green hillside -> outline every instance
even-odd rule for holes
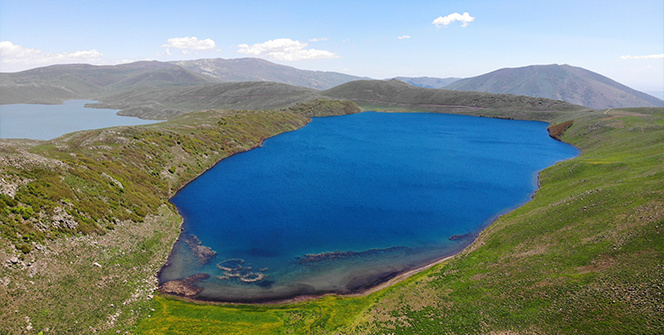
[[[48,141],[0,140],[0,259],[3,265],[0,270],[0,334],[22,332],[29,324],[31,329],[69,334],[124,327],[149,314],[150,299],[156,287],[155,275],[164,262],[179,232],[181,221],[174,208],[168,201],[178,189],[223,158],[259,146],[264,138],[303,127],[310,119],[305,116],[323,107],[328,115],[355,113],[360,109],[349,101],[314,100],[300,103],[289,110],[271,111],[207,111],[187,114],[168,122],[143,126],[119,127],[76,132]]]
[[[466,92],[423,88],[410,85],[398,80],[390,80],[388,81],[357,81],[346,83],[322,92],[326,96],[351,100],[368,110],[417,111],[453,113],[494,117],[537,120],[549,121],[562,115],[572,115],[589,109],[562,101],[505,94],[493,94],[477,92]]]
[[[238,83],[207,84],[191,86],[156,88],[148,88],[123,92],[103,98],[101,103],[91,104],[90,106],[101,108],[121,109],[118,115],[135,116],[148,119],[169,119],[181,114],[206,109],[277,109],[289,107],[299,102],[310,100],[320,97],[319,91],[312,89],[271,82],[242,82]]]
[[[388,81],[357,81],[346,83],[325,91],[271,82],[250,82],[196,85],[192,86],[153,88],[128,91],[103,98],[101,103],[90,105],[103,108],[122,109],[118,114],[151,119],[168,119],[180,114],[203,109],[239,109],[286,108],[298,102],[321,97],[350,100],[360,105],[366,110],[401,110],[447,112],[497,117],[544,120],[550,120],[563,115],[570,115],[589,110],[584,107],[574,105],[561,101],[521,96],[430,89],[412,86],[397,80]]]

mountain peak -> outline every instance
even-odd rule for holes
[[[630,88],[606,77],[588,70],[566,64],[551,64],[547,65],[533,65],[515,68],[504,68],[476,77],[459,80],[443,88],[453,90],[511,94],[562,100],[596,109],[627,107],[664,107],[664,101]]]

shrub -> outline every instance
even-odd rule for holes
[[[32,249],[30,245],[27,243],[23,243],[20,245],[16,245],[17,249],[25,254],[26,254],[30,253]]]
[[[0,194],[0,204],[6,204],[6,206],[11,207],[15,207],[18,203],[15,199],[5,194]]]

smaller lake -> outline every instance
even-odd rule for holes
[[[16,104],[0,105],[0,138],[22,138],[42,140],[49,140],[65,134],[77,131],[110,127],[148,124],[158,122],[153,120],[144,120],[134,117],[117,116],[117,110],[89,108],[83,107],[88,103],[95,103],[91,100],[70,100],[60,105]]]
[[[360,292],[402,273],[458,252],[471,243],[476,235],[497,216],[529,200],[537,186],[537,172],[559,161],[579,155],[578,149],[549,137],[544,122],[504,120],[443,114],[365,112],[347,116],[316,118],[304,128],[265,140],[262,147],[227,158],[185,187],[171,200],[184,218],[183,231],[159,277],[162,283],[186,278],[201,289],[195,299],[237,302],[255,302],[281,300],[300,296]]]

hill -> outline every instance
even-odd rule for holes
[[[509,118],[516,118],[536,120],[550,120],[562,114],[576,113],[588,110],[584,107],[557,100],[505,94],[495,94],[476,92],[457,91],[416,87],[394,79],[389,81],[367,80],[350,82],[322,92],[323,95],[330,97],[348,99],[369,110],[383,109],[456,113]]]
[[[173,64],[154,61],[144,61],[111,66],[96,66],[83,64],[61,65],[55,65],[14,73],[0,73],[0,104],[23,103],[60,103],[65,100],[72,99],[98,99],[102,96],[122,91],[146,87],[157,87],[199,84],[209,82],[206,78]]]
[[[246,82],[250,81],[283,83],[295,86],[318,89],[325,89],[360,78],[355,76],[332,72],[300,70],[292,67],[276,64],[257,58],[225,59],[219,58],[172,62],[144,61],[111,66],[97,66],[82,64],[53,65],[15,73],[0,73],[0,104],[27,103],[59,103],[71,99],[88,99],[99,100],[104,97],[133,90],[144,90],[150,88],[189,86],[210,83]],[[264,108],[256,104],[255,108]]]
[[[361,80],[346,83],[325,91],[271,82],[247,82],[212,84],[176,87],[150,88],[127,91],[102,98],[100,103],[90,104],[89,107],[120,109],[119,115],[136,116],[149,119],[169,119],[181,114],[206,109],[281,109],[292,106],[296,103],[321,98],[345,99],[355,102],[366,110],[389,109],[443,112],[490,116],[508,118],[522,118],[542,120],[550,120],[563,114],[583,112],[589,108],[554,100],[521,96],[422,88],[413,86],[397,80]]]
[[[462,79],[443,87],[452,90],[512,94],[561,100],[595,109],[627,107],[664,107],[664,101],[644,93],[637,91],[599,74],[585,69],[568,65],[537,65],[515,68],[505,68],[472,78]]]
[[[427,88],[442,88],[448,85],[461,79],[462,78],[452,78],[454,77],[446,78],[424,77],[396,77],[393,78],[415,86]]]
[[[206,59],[171,62],[195,73],[200,74],[205,76],[213,81],[224,82],[263,81],[275,82],[323,90],[351,81],[364,79],[359,77],[335,72],[315,71],[297,69],[293,67],[277,64],[258,58],[251,58],[229,59],[215,58],[217,59]]]
[[[103,98],[101,103],[90,104],[89,107],[120,109],[119,115],[134,116],[149,119],[170,119],[178,115],[190,112],[208,109],[279,109],[289,107],[299,102],[310,100],[320,97],[319,91],[313,89],[272,82],[240,82],[238,83],[222,83],[179,87],[149,88],[127,91]]]

